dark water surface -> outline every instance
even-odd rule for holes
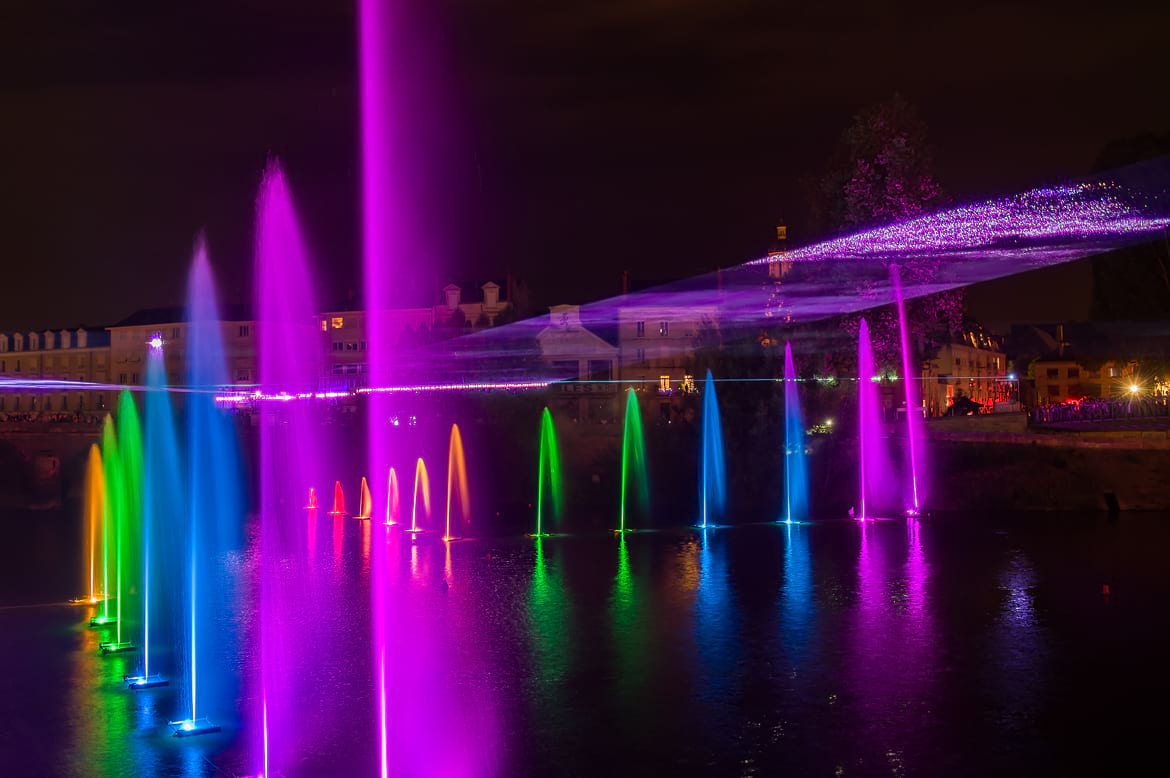
[[[940,517],[915,526],[899,521],[729,528],[552,537],[537,543],[526,538],[438,542],[347,519],[320,518],[314,539],[311,587],[317,594],[298,630],[315,660],[300,680],[304,711],[296,761],[279,767],[285,775],[374,775],[377,765],[368,593],[370,544],[388,542],[394,565],[392,596],[408,604],[397,621],[398,636],[435,659],[399,694],[428,718],[418,725],[437,732],[433,771],[390,758],[393,774],[534,776],[549,775],[846,775],[941,776],[1117,774],[1134,763],[1162,773],[1170,681],[1170,579],[1164,561],[1170,549],[1170,517],[1125,514],[1113,523],[1102,516]],[[100,631],[85,627],[91,608],[57,604],[80,593],[79,532],[61,513],[8,513],[0,561],[0,776],[230,776],[254,767],[255,708],[254,594],[243,585],[237,610],[222,617],[241,632],[242,723],[224,714],[225,733],[184,742],[170,737],[164,722],[181,714],[181,690],[173,688],[131,694],[117,682],[137,663],[136,655],[99,656]]]

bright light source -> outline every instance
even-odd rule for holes
[[[148,341],[148,345],[154,350],[160,350],[163,345],[163,340],[161,335],[156,334]]]
[[[1009,373],[1007,376],[1008,380],[1016,380],[1016,375],[1013,373]]]
[[[825,425],[831,427],[834,423],[832,419],[827,419],[825,423]]]
[[[1136,394],[1139,390],[1139,386],[1135,384],[1131,384],[1129,387],[1129,392],[1133,394]]]

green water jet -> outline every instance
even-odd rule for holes
[[[621,478],[620,532],[626,532],[628,496],[630,485],[630,472],[632,467],[640,509],[644,515],[649,513],[649,502],[645,456],[645,446],[642,422],[636,394],[632,388],[627,390],[627,399],[623,432]]]
[[[554,423],[549,409],[545,407],[542,412],[538,469],[537,508],[535,537],[543,537],[548,535],[544,531],[546,481],[554,518],[559,521],[561,517],[562,503],[562,486],[559,453]]]

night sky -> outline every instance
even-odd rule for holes
[[[435,235],[432,252],[411,262],[413,287],[430,290],[452,280],[524,275],[539,303],[580,302],[617,293],[623,268],[639,278],[670,278],[742,262],[766,251],[776,220],[785,218],[795,241],[809,241],[802,182],[821,171],[837,138],[857,111],[898,91],[918,107],[931,132],[939,180],[959,200],[1015,192],[1039,183],[1085,174],[1109,140],[1170,130],[1170,105],[1165,92],[1167,10],[1124,10],[1120,4],[864,4],[729,0],[441,0],[418,25],[412,80],[419,110],[410,118],[419,206]],[[276,153],[286,165],[320,277],[322,303],[333,306],[358,285],[358,233],[354,8],[350,2],[323,0],[205,0],[201,2],[12,0],[0,6],[0,253],[0,330],[107,324],[138,308],[179,303],[193,237],[205,229],[225,298],[244,303],[250,293],[253,198],[266,157]]]

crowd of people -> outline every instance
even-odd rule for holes
[[[1143,397],[1130,399],[1092,399],[1086,398],[1076,401],[1052,404],[1040,405],[1030,411],[1032,424],[1041,424],[1106,421],[1123,419],[1148,418],[1170,415],[1170,406],[1165,397]]]
[[[77,412],[18,412],[8,413],[0,412],[0,424],[15,424],[33,425],[56,424],[97,425],[102,424],[103,416],[89,413]]]

